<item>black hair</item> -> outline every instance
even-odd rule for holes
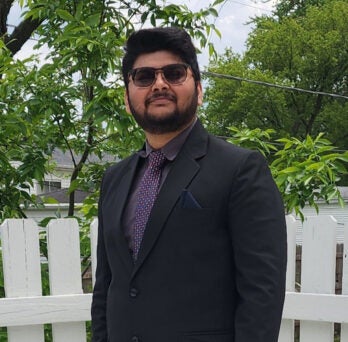
[[[146,53],[150,53],[163,50],[171,52],[176,55],[177,55],[186,63],[190,66],[196,83],[201,80],[196,51],[190,36],[185,30],[175,27],[168,27],[166,28],[162,27],[158,28],[143,29],[133,32],[128,39],[125,48],[125,54],[122,63],[122,72],[124,81],[127,89],[129,84],[128,75],[129,71],[132,69],[135,62],[139,55]]]

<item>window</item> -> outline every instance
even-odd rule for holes
[[[40,194],[52,192],[57,190],[61,189],[61,181],[44,181],[43,184],[43,188],[42,186],[39,192],[40,192]]]

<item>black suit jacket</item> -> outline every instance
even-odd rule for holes
[[[198,121],[177,157],[157,198],[148,222],[137,262],[134,266],[121,225],[122,214],[135,172],[139,156],[133,155],[107,170],[103,178],[99,208],[99,224],[96,281],[93,294],[92,311],[93,342],[190,342],[277,342],[285,291],[286,253],[286,232],[283,205],[264,158],[259,153],[239,148],[209,135]]]

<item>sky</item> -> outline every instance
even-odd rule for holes
[[[270,15],[276,1],[272,0],[267,2],[260,0],[238,0],[240,1],[227,0],[225,4],[220,8],[218,17],[215,21],[215,25],[221,33],[222,37],[213,36],[212,41],[218,54],[224,52],[225,48],[230,47],[232,48],[234,52],[241,53],[245,52],[245,45],[248,34],[252,28],[252,26],[247,24],[251,18],[262,15],[263,14]],[[190,3],[189,8],[196,10],[207,5],[210,2],[207,0],[191,0]],[[209,60],[207,51],[204,51],[202,55],[199,58],[200,66],[203,67],[207,65]],[[188,3],[188,1],[181,1],[184,3]]]
[[[275,0],[266,1],[264,0],[228,0],[223,5],[219,7],[219,16],[214,21],[215,26],[218,28],[222,35],[221,39],[214,34],[212,35],[211,39],[218,53],[223,53],[226,47],[231,47],[236,53],[242,53],[245,49],[245,44],[248,34],[252,27],[246,23],[253,17],[257,15],[270,14],[272,10]],[[209,5],[209,0],[179,0],[167,2],[182,3],[192,10],[198,10]],[[16,57],[22,59],[32,54],[32,47],[36,44],[35,40],[29,40],[17,54]],[[10,13],[8,24],[15,25],[19,22],[20,8],[16,5]],[[201,69],[207,66],[209,61],[208,53],[205,49],[198,58]],[[44,48],[41,52],[43,57],[46,52]]]

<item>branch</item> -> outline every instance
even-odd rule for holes
[[[312,113],[308,122],[308,125],[306,134],[310,135],[312,132],[312,128],[315,120],[318,116],[320,112],[322,107],[323,95],[318,95],[316,100],[315,103],[314,109]]]
[[[7,33],[7,19],[14,0],[1,0],[0,3],[0,36],[2,37],[6,35]]]
[[[23,21],[14,29],[14,30],[11,35],[10,35],[5,38],[5,42],[8,49],[11,51],[12,55],[15,55],[22,47],[28,40],[36,29],[38,28],[43,21],[42,19],[27,19]]]
[[[94,123],[92,119],[91,119],[89,123],[88,130],[88,135],[85,149],[78,164],[76,165],[70,178],[71,183],[75,180],[77,179],[78,175],[82,168],[85,164],[90,153],[93,143],[94,126],[93,125]],[[73,216],[74,214],[75,198],[75,190],[73,190],[72,192],[71,190],[69,197],[69,201],[68,216]]]
[[[64,131],[59,121],[59,118],[56,116],[54,117],[59,129],[60,133],[63,138],[63,139],[67,146],[73,163],[75,168],[76,168],[77,165],[76,162],[74,155],[73,150],[70,145],[68,140],[64,133]]]

